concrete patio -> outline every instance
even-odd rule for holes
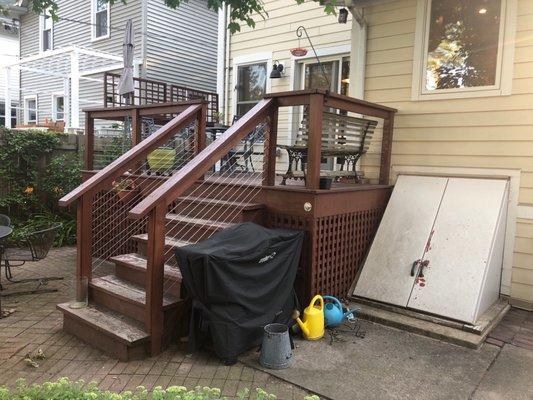
[[[46,260],[13,272],[19,277],[32,275],[63,275],[67,280],[50,282],[48,286],[60,288],[58,293],[16,296],[3,299],[3,308],[16,310],[12,315],[0,321],[0,385],[13,385],[18,378],[24,378],[30,382],[41,382],[66,376],[72,379],[96,380],[102,388],[120,391],[142,385],[147,387],[176,385],[220,387],[225,395],[232,399],[240,389],[261,387],[283,399],[303,399],[307,393],[317,393],[323,398],[346,399],[533,399],[533,313],[514,310],[505,318],[489,340],[478,350],[472,350],[364,321],[360,323],[365,338],[342,332],[332,340],[326,338],[318,342],[297,341],[294,367],[281,371],[262,371],[257,362],[257,353],[251,352],[243,357],[240,363],[231,367],[224,366],[208,354],[187,355],[183,346],[174,346],[157,357],[125,363],[110,358],[73,337],[61,331],[61,315],[54,306],[68,298],[69,279],[74,274],[75,248],[63,248],[52,251]],[[24,355],[42,349],[46,357],[36,369],[24,363]],[[23,289],[22,285],[7,284],[6,291]]]

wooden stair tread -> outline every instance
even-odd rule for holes
[[[129,253],[111,257],[110,260],[114,262],[134,268],[139,270],[146,271],[147,269],[147,261],[146,257],[137,253]],[[173,266],[166,264],[164,266],[164,275],[165,279],[171,279],[175,281],[181,282],[182,276],[180,271],[178,267]]]
[[[143,329],[143,324],[133,319],[111,310],[91,304],[85,308],[75,309],[70,308],[68,303],[57,304],[56,308],[66,314],[92,326],[95,329],[113,337],[123,343],[129,346],[136,345],[148,341],[151,336]]]
[[[188,201],[196,203],[212,205],[218,205],[234,207],[238,207],[244,210],[262,209],[266,206],[262,203],[246,202],[236,202],[232,201],[215,199],[190,196],[184,196],[177,199],[183,201]]]
[[[177,222],[182,222],[187,224],[200,225],[218,229],[225,229],[235,224],[227,222],[222,222],[214,220],[199,218],[192,217],[184,215],[177,213],[170,213],[166,215],[167,220],[171,220]]]
[[[146,303],[146,291],[140,286],[123,279],[119,278],[114,275],[108,275],[101,277],[91,279],[90,286],[104,291],[112,295],[118,296],[129,301],[145,305]],[[163,307],[166,308],[179,304],[182,300],[166,293],[163,297]]]
[[[189,245],[193,243],[178,239],[173,238],[169,236],[165,237],[165,245],[169,247],[181,247]],[[132,239],[141,241],[146,242],[148,241],[148,234],[144,233],[145,234],[139,234],[132,236]]]

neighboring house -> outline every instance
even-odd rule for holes
[[[0,70],[4,65],[17,61],[19,57],[19,26],[17,22],[7,18],[0,18]],[[5,98],[9,97],[11,101],[11,111],[12,125],[16,124],[16,119],[19,96],[19,80],[18,73],[10,74],[9,78],[4,73],[0,73],[0,125],[5,125]],[[9,95],[6,97],[6,91],[9,87]],[[6,79],[10,79],[9,80],[9,85],[6,85]]]
[[[296,30],[299,25],[305,26],[329,77],[330,89],[398,109],[395,125],[392,160],[392,176],[402,173],[494,177],[509,177],[511,189],[507,214],[507,231],[500,293],[510,296],[512,304],[533,310],[533,135],[533,2],[529,0],[486,0],[475,2],[464,0],[371,0],[353,1],[359,8],[350,7],[351,15],[347,24],[338,24],[336,16],[327,16],[318,3],[310,1],[298,6],[293,0],[274,0],[266,3],[269,19],[257,18],[255,30],[244,26],[241,32],[226,38],[219,46],[220,75],[226,78],[218,87],[224,94],[221,104],[227,121],[249,109],[266,92],[327,86],[323,74],[305,37],[297,39]],[[294,138],[301,110],[288,110],[280,115],[279,142],[290,143]],[[374,182],[379,162],[379,137],[377,135],[360,165],[368,179]],[[277,61],[285,66],[281,79],[269,79],[272,66]],[[289,49],[303,47],[309,51],[305,57],[292,56]]]
[[[207,9],[206,0],[192,0],[173,10],[165,6],[162,0],[130,0],[126,5],[121,2],[113,4],[97,0],[72,1],[58,0],[59,20],[54,22],[47,12],[39,16],[29,11],[20,17],[20,62],[10,70],[20,69],[20,96],[23,110],[19,123],[26,125],[42,124],[48,121],[64,121],[67,128],[83,128],[83,107],[103,105],[103,87],[102,76],[104,71],[121,72],[122,50],[125,26],[128,19],[132,19],[135,32],[134,54],[135,74],[140,77],[159,80],[197,89],[214,91],[216,87],[217,14]],[[26,6],[26,0],[20,4]]]

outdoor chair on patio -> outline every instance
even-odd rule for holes
[[[8,216],[4,214],[0,214],[0,226],[11,226],[11,220]]]
[[[34,262],[42,260],[47,256],[57,234],[62,225],[57,223],[56,225],[27,234],[24,239],[25,247],[6,247],[2,259],[6,279],[12,283],[20,283],[37,282],[38,285],[36,289],[20,292],[4,294],[4,296],[12,294],[19,294],[42,293],[54,292],[58,289],[39,288],[43,285],[46,285],[48,281],[55,280],[60,280],[64,277],[43,277],[20,279],[13,279],[12,267],[19,267],[23,265],[27,262]]]

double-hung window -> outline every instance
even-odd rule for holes
[[[40,24],[39,22],[40,28],[40,50],[44,52],[53,49],[53,21],[51,16],[48,10],[45,10],[40,16]]]
[[[24,123],[27,125],[36,125],[37,123],[37,97],[35,96],[29,96],[24,98]]]
[[[62,94],[55,94],[53,95],[52,96],[52,119],[55,121],[64,121],[65,117],[64,100],[64,95]]]
[[[92,39],[97,40],[107,38],[110,36],[110,5],[107,1],[101,0],[92,0]]]
[[[257,63],[237,66],[237,78],[236,93],[237,97],[236,102],[236,115],[240,117],[250,110],[256,104],[262,99],[266,92],[267,72],[267,62],[261,62]]]
[[[419,0],[413,83],[413,98],[418,99],[471,97],[510,94],[510,82],[512,78],[512,50],[516,19],[511,4],[517,0],[480,0],[476,1],[454,0]]]
[[[319,63],[312,60],[303,64],[303,81],[302,85],[303,89],[319,89],[328,90],[345,95],[348,95],[349,85],[349,69],[350,67],[349,56],[339,56]]]

